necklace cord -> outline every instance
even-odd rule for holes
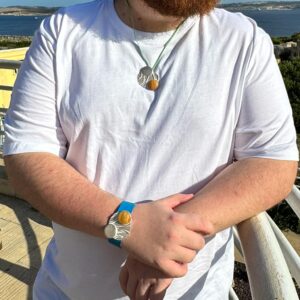
[[[150,66],[148,62],[144,56],[140,47],[137,43],[136,41],[133,42],[135,46],[137,51],[147,66],[151,68],[152,70],[154,73],[162,58],[162,56],[169,43],[170,43],[173,38],[178,31],[181,26],[185,21],[184,19],[176,28],[170,37],[166,42],[163,47],[153,66],[151,67]],[[133,30],[134,35],[134,39],[136,40],[136,35],[134,27],[134,24],[131,12],[130,15],[130,19]],[[126,0],[127,6],[131,11],[131,7],[128,0]]]

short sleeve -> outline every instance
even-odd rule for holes
[[[291,106],[289,100],[280,71],[274,55],[273,45],[269,36],[261,29],[257,27],[253,42],[252,48],[252,53],[247,68],[243,97],[238,121],[235,134],[234,153],[234,159],[239,160],[250,157],[257,157],[284,160],[292,160],[299,161],[299,156],[296,141],[296,133],[293,119]]]
[[[44,20],[35,34],[32,44],[25,57],[16,80],[12,94],[10,107],[5,117],[5,138],[3,154],[7,155],[30,152],[49,152],[62,157],[66,156],[67,146],[67,141],[62,129],[57,113],[56,98],[56,86],[55,55],[58,27],[58,15],[56,14]]]

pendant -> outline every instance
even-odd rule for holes
[[[159,76],[148,66],[144,66],[140,71],[137,78],[139,84],[146,89],[154,91],[158,89],[159,85]]]
[[[150,90],[154,91],[158,89],[159,85],[159,81],[155,79],[151,79],[153,80],[148,81],[147,85],[147,89]]]

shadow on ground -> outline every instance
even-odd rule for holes
[[[28,287],[27,299],[32,299],[32,285],[35,278],[37,271],[37,267],[41,266],[42,259],[42,255],[39,249],[39,245],[34,231],[30,223],[30,219],[35,222],[44,226],[51,227],[51,222],[28,204],[28,203],[22,200],[16,198],[12,198],[4,196],[0,196],[0,208],[5,206],[9,208],[14,212],[19,224],[20,224],[27,244],[27,251],[29,258],[29,269],[23,266],[8,261],[4,259],[0,258],[0,271],[6,273],[20,281],[24,282]],[[6,176],[5,172],[0,166],[0,177],[2,178]],[[33,259],[34,263],[35,266],[33,266]],[[1,214],[0,217],[1,220]]]

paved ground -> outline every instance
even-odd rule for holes
[[[31,299],[31,287],[42,260],[46,247],[52,236],[52,230],[50,222],[33,209],[25,202],[21,200],[0,195],[0,226],[1,230],[0,241],[2,241],[2,248],[0,251],[0,299],[11,300],[20,300]]]

